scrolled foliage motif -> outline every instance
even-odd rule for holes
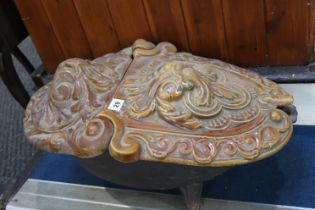
[[[26,110],[24,122],[26,135],[31,142],[38,147],[47,151],[62,152],[83,157],[87,157],[99,154],[106,148],[109,142],[113,128],[109,120],[104,117],[96,116],[107,105],[107,101],[126,70],[131,59],[127,49],[115,55],[111,54],[98,58],[92,61],[75,58],[64,61],[59,65],[52,81],[34,94]]]
[[[252,101],[252,97],[250,93],[240,85],[217,82],[220,80],[225,80],[225,74],[214,71],[203,72],[189,65],[176,62],[172,63],[167,63],[161,66],[150,69],[150,65],[143,74],[129,77],[124,82],[123,86],[127,92],[125,97],[130,103],[130,107],[128,113],[132,118],[143,118],[147,117],[156,111],[161,118],[173,125],[183,128],[192,129],[204,128],[221,130],[226,128],[231,121],[240,122],[247,122],[252,120],[259,115],[259,108],[256,106],[246,108]],[[223,115],[219,114],[224,110],[231,110],[231,114]],[[233,113],[233,110],[241,110],[242,114]],[[144,79],[145,83],[141,83]]]

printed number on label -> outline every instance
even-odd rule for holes
[[[112,99],[111,103],[109,104],[108,109],[115,111],[120,111],[121,107],[123,106],[124,100],[118,99],[114,99],[116,98]]]

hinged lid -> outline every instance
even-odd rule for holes
[[[137,40],[132,47],[115,54],[110,54],[92,61],[77,59],[68,60],[59,65],[53,81],[34,94],[26,110],[25,125],[25,132],[30,142],[41,149],[84,157],[91,157],[99,155],[108,149],[111,155],[119,161],[130,162],[141,160],[157,161],[200,166],[224,166],[248,163],[270,156],[282,148],[288,141],[292,133],[292,120],[281,108],[292,105],[293,98],[278,85],[251,72],[218,60],[202,58],[186,53],[178,53],[175,46],[169,43],[161,43],[156,46],[143,40]]]

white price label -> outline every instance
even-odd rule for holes
[[[121,107],[122,108],[124,101],[124,100],[114,98],[114,100],[113,98],[110,104],[109,103],[108,109],[115,111],[120,111]]]

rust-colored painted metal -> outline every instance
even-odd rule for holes
[[[292,120],[281,108],[293,105],[293,97],[276,84],[249,71],[218,60],[202,58],[185,52],[177,52],[175,45],[165,42],[156,45],[143,40],[137,40],[132,46],[114,54],[108,54],[92,61],[75,58],[62,62],[58,67],[53,81],[34,94],[27,108],[24,122],[26,135],[29,141],[40,149],[48,151],[69,154],[84,158],[95,157],[108,150],[111,156],[119,161],[127,163],[140,160],[165,162],[185,165],[222,167],[248,163],[262,159],[274,154],[287,143],[292,133]]]

